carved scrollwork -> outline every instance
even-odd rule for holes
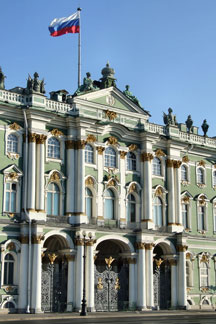
[[[155,153],[156,158],[157,157],[166,156],[166,155],[161,149],[157,149]]]
[[[87,137],[86,142],[88,143],[92,143],[96,142],[96,137],[94,135],[90,134],[88,134]]]
[[[111,135],[108,139],[108,143],[111,145],[117,145],[118,143],[118,141],[116,137],[112,136]]]
[[[104,147],[100,146],[95,148],[97,149],[99,155],[102,155],[105,149]]]
[[[205,161],[201,160],[202,161],[199,161],[198,165],[204,167],[205,167],[206,164]]]
[[[29,133],[28,136],[28,141],[31,143],[36,143],[36,138],[37,134],[35,133]]]
[[[189,162],[189,160],[188,156],[183,156],[182,158],[182,162],[187,163]]]
[[[129,193],[133,192],[137,192],[137,187],[135,183],[132,183],[129,188]]]
[[[117,118],[117,116],[116,112],[110,111],[111,110],[107,110],[106,109],[105,114],[109,119],[110,120],[112,121],[113,120]]]
[[[89,176],[85,181],[85,185],[88,186],[94,186],[94,182],[93,178]]]
[[[13,130],[17,131],[21,129],[21,126],[19,125],[15,122],[13,124],[9,125],[9,128]]]
[[[50,178],[50,182],[60,182],[60,178],[61,180],[60,175],[57,171],[55,171],[51,174]]]
[[[155,263],[157,268],[160,268],[161,264],[165,261],[160,258],[158,259],[154,259]]]
[[[43,134],[37,134],[36,137],[36,143],[39,144],[44,144],[47,138],[47,136]]]
[[[10,251],[12,251],[16,250],[15,244],[12,242],[11,242],[7,245],[7,249]]]
[[[141,161],[143,162],[147,161],[151,161],[153,158],[153,154],[145,152],[144,151],[141,155]]]
[[[166,166],[169,167],[173,167],[174,162],[173,164],[174,161],[171,159],[167,159],[166,162]]]
[[[163,194],[163,189],[160,187],[158,187],[155,192],[155,196],[162,196]]]
[[[51,264],[54,264],[56,257],[57,259],[57,254],[53,253],[49,253],[51,254],[48,254],[48,258],[49,258]]]
[[[186,252],[188,248],[188,246],[184,245],[178,245],[177,248],[178,252]]]
[[[99,290],[103,290],[102,278],[100,276],[98,279],[97,289]]]
[[[109,258],[105,258],[105,261],[108,267],[109,268],[110,268],[112,263],[115,259],[114,257],[113,259],[111,255]]]
[[[174,160],[173,163],[173,167],[175,168],[179,168],[181,166],[182,162],[180,161]]]
[[[52,130],[50,131],[52,132],[50,132],[53,136],[58,137],[65,135],[62,133],[64,132],[62,132],[56,128]]]
[[[19,175],[15,172],[11,172],[8,174],[6,174],[6,180],[15,181],[17,181],[19,177]]]
[[[136,148],[138,148],[136,144],[132,144],[128,147],[129,151],[134,151],[138,149]]]
[[[127,154],[128,153],[124,151],[120,151],[120,157],[121,159],[125,159],[125,157]]]
[[[65,140],[66,149],[74,149],[75,148],[75,144],[74,140],[67,140],[66,142]]]

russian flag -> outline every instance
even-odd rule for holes
[[[78,12],[68,17],[60,18],[56,18],[50,23],[49,27],[50,35],[54,37],[56,36],[60,36],[69,33],[79,33],[80,31],[80,13],[78,10]]]

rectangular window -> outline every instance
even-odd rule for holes
[[[182,204],[182,224],[184,228],[188,228],[189,227],[188,224],[188,205],[184,204]]]
[[[213,211],[214,225],[214,232],[216,232],[216,208],[214,208]]]
[[[199,224],[198,229],[201,230],[205,230],[205,207],[201,206],[199,206],[198,209],[198,226]]]

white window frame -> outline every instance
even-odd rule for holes
[[[95,166],[95,149],[92,144],[88,143],[86,143],[84,150],[84,154],[85,164],[89,166]],[[87,145],[91,146],[91,147],[93,151],[92,150],[93,158],[93,162],[92,163],[87,161],[86,160],[86,147]]]
[[[23,131],[21,127],[18,131],[9,128],[9,127],[6,129],[5,136],[5,155],[7,155],[9,159],[15,160],[21,157],[22,157],[22,145],[23,139],[22,141],[23,135]],[[8,136],[10,135],[15,135],[17,138],[17,152],[8,152],[7,149],[7,144]]]
[[[204,188],[206,185],[206,168],[202,166],[198,165],[196,168],[196,182],[198,187],[200,188]],[[198,171],[200,168],[203,172],[203,183],[200,183],[198,180]]]
[[[154,220],[154,199],[155,197],[159,197],[161,199],[162,205],[162,225],[163,226],[159,227],[155,224],[154,225],[155,229],[161,228],[162,229],[167,227],[168,225],[167,205],[166,202],[166,194],[168,193],[165,189],[165,188],[159,185],[152,189],[152,215]],[[161,194],[157,194],[157,191],[160,187]]]
[[[187,230],[191,231],[192,225],[191,220],[192,216],[191,218],[192,210],[192,202],[193,198],[191,194],[187,191],[184,191],[181,195],[181,210],[182,226],[183,226],[182,209],[182,207],[184,204],[188,206],[188,228],[185,228],[185,230]]]
[[[198,255],[199,278],[199,283],[200,289],[204,288],[208,288],[210,285],[210,255],[208,252],[204,252]],[[203,286],[201,285],[202,279],[201,268],[202,270],[202,263],[204,263],[206,264],[207,267],[206,268],[208,271],[207,276],[208,284],[207,286]],[[204,262],[203,259],[206,259],[206,261]]]
[[[215,197],[212,201],[212,208],[213,222],[213,232],[216,233],[216,199]]]
[[[64,164],[65,160],[65,137],[63,136],[55,136],[50,133],[49,133],[47,137],[46,144],[46,162],[55,162],[57,163]],[[48,157],[48,142],[51,137],[52,139],[52,137],[57,139],[59,141],[60,147],[60,158],[56,158]]]
[[[66,177],[63,174],[63,173],[57,170],[52,170],[47,174],[45,174],[46,183],[45,188],[45,209],[47,212],[47,200],[48,186],[50,183],[54,183],[58,185],[60,192],[60,197],[59,195],[60,200],[59,205],[59,216],[62,216],[64,215],[64,209],[65,203],[64,205],[65,197],[65,181]],[[52,180],[52,175],[55,171],[58,175],[59,176],[59,180]],[[53,217],[51,216],[53,215],[46,215],[49,216]],[[59,217],[57,216],[53,216],[54,217]]]
[[[188,164],[184,163],[183,162],[180,168],[180,174],[182,175],[182,171],[181,169],[183,165],[186,169],[186,171],[187,179],[185,180],[182,179],[182,176],[181,177],[181,184],[185,186],[188,186],[186,185],[190,184],[190,169]]]
[[[214,166],[212,169],[212,186],[215,190],[216,188],[216,176],[214,178],[214,172],[216,174],[216,169]],[[214,180],[215,178],[215,182],[214,184]]]
[[[186,265],[188,261],[189,269],[189,273],[187,274],[186,272],[186,282],[187,288],[191,288],[194,287],[194,276],[193,272],[194,268],[194,261],[195,259],[192,253],[188,252],[186,254]],[[188,283],[187,281],[188,278]]]
[[[111,186],[107,186],[104,191],[103,196],[103,216],[104,220],[109,222],[110,221],[118,220],[117,214],[118,215],[120,216],[118,212],[119,200],[119,196],[117,191],[115,187]],[[108,189],[112,190],[112,191],[114,195],[114,213],[113,218],[112,220],[108,219],[105,218],[105,198],[106,198],[105,194],[106,190],[110,190]]]
[[[200,194],[197,198],[197,231],[203,234],[204,233],[207,231],[208,231],[208,204],[209,200],[207,198],[205,194]],[[200,207],[203,207],[204,213],[204,227],[205,228],[201,229],[199,215],[199,211]]]
[[[157,178],[161,179],[165,178],[165,158],[162,156],[158,156],[154,155],[153,159],[151,161],[151,175],[153,178]],[[159,161],[160,159],[161,165],[161,175],[159,175],[153,174],[153,162],[156,157]]]
[[[136,153],[132,151],[128,151],[126,157],[126,171],[135,172],[137,171],[138,167],[138,163],[137,163],[138,161]],[[136,168],[134,169],[128,169],[128,155],[130,154],[134,154],[135,158],[136,159],[129,159],[131,160],[135,160]]]
[[[118,169],[119,163],[119,157],[118,150],[116,150],[116,148],[114,146],[110,145],[108,146],[106,146],[104,152],[104,168],[109,169]],[[115,153],[116,161],[115,166],[105,165],[105,162],[106,150],[109,148],[113,149]]]

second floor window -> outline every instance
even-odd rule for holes
[[[47,199],[47,214],[50,215],[57,216],[59,215],[60,199],[60,191],[58,185],[54,183],[50,183],[48,186]]]
[[[205,262],[201,262],[200,267],[200,286],[203,287],[207,287],[209,286],[208,273],[208,266]]]
[[[111,189],[107,189],[104,196],[105,199],[104,204],[104,218],[107,219],[111,220],[114,219],[114,211],[115,197],[113,191]]]
[[[153,160],[152,167],[152,174],[157,176],[161,176],[162,175],[161,168],[161,160],[159,158],[155,157]]]
[[[7,152],[10,153],[18,153],[18,139],[16,135],[12,134],[10,134],[9,136],[8,134],[7,141]]]
[[[92,218],[92,204],[93,196],[91,190],[88,188],[86,188],[85,191],[85,200],[86,214],[89,219]]]
[[[106,148],[105,153],[105,166],[107,167],[111,167],[115,168],[116,166],[116,154],[115,150],[111,147],[107,147],[109,148]]]
[[[200,184],[204,184],[204,170],[202,168],[198,168],[197,171],[197,183]]]
[[[181,168],[181,180],[183,181],[187,181],[188,180],[187,173],[187,167],[184,165],[182,165]]]
[[[203,206],[199,206],[198,209],[198,229],[201,230],[205,230],[205,207]]]
[[[13,256],[9,253],[5,256],[4,263],[4,275],[3,284],[6,285],[12,285],[14,284],[13,280],[14,274],[14,260]]]
[[[136,201],[134,195],[130,194],[128,197],[127,215],[127,221],[130,222],[135,222],[136,220]]]
[[[52,137],[48,139],[48,152],[47,154],[48,158],[60,159],[60,144],[59,140],[54,137]]]
[[[162,210],[163,212],[162,206],[162,202],[160,198],[159,197],[155,197],[153,203],[153,210],[154,222],[156,226],[161,227],[163,224],[163,217]]]
[[[136,155],[132,152],[128,152],[127,155],[127,170],[135,171],[136,169]]]
[[[216,186],[216,171],[213,171],[212,179],[213,181],[213,186]]]
[[[188,205],[186,204],[182,204],[182,224],[185,229],[188,228],[189,228],[188,217]]]
[[[18,184],[9,182],[5,184],[6,191],[5,200],[5,211],[8,212],[12,213],[16,212],[16,201],[17,189],[17,185]]]
[[[93,164],[94,162],[94,153],[93,148],[90,144],[86,144],[85,147],[85,162],[88,163]]]

